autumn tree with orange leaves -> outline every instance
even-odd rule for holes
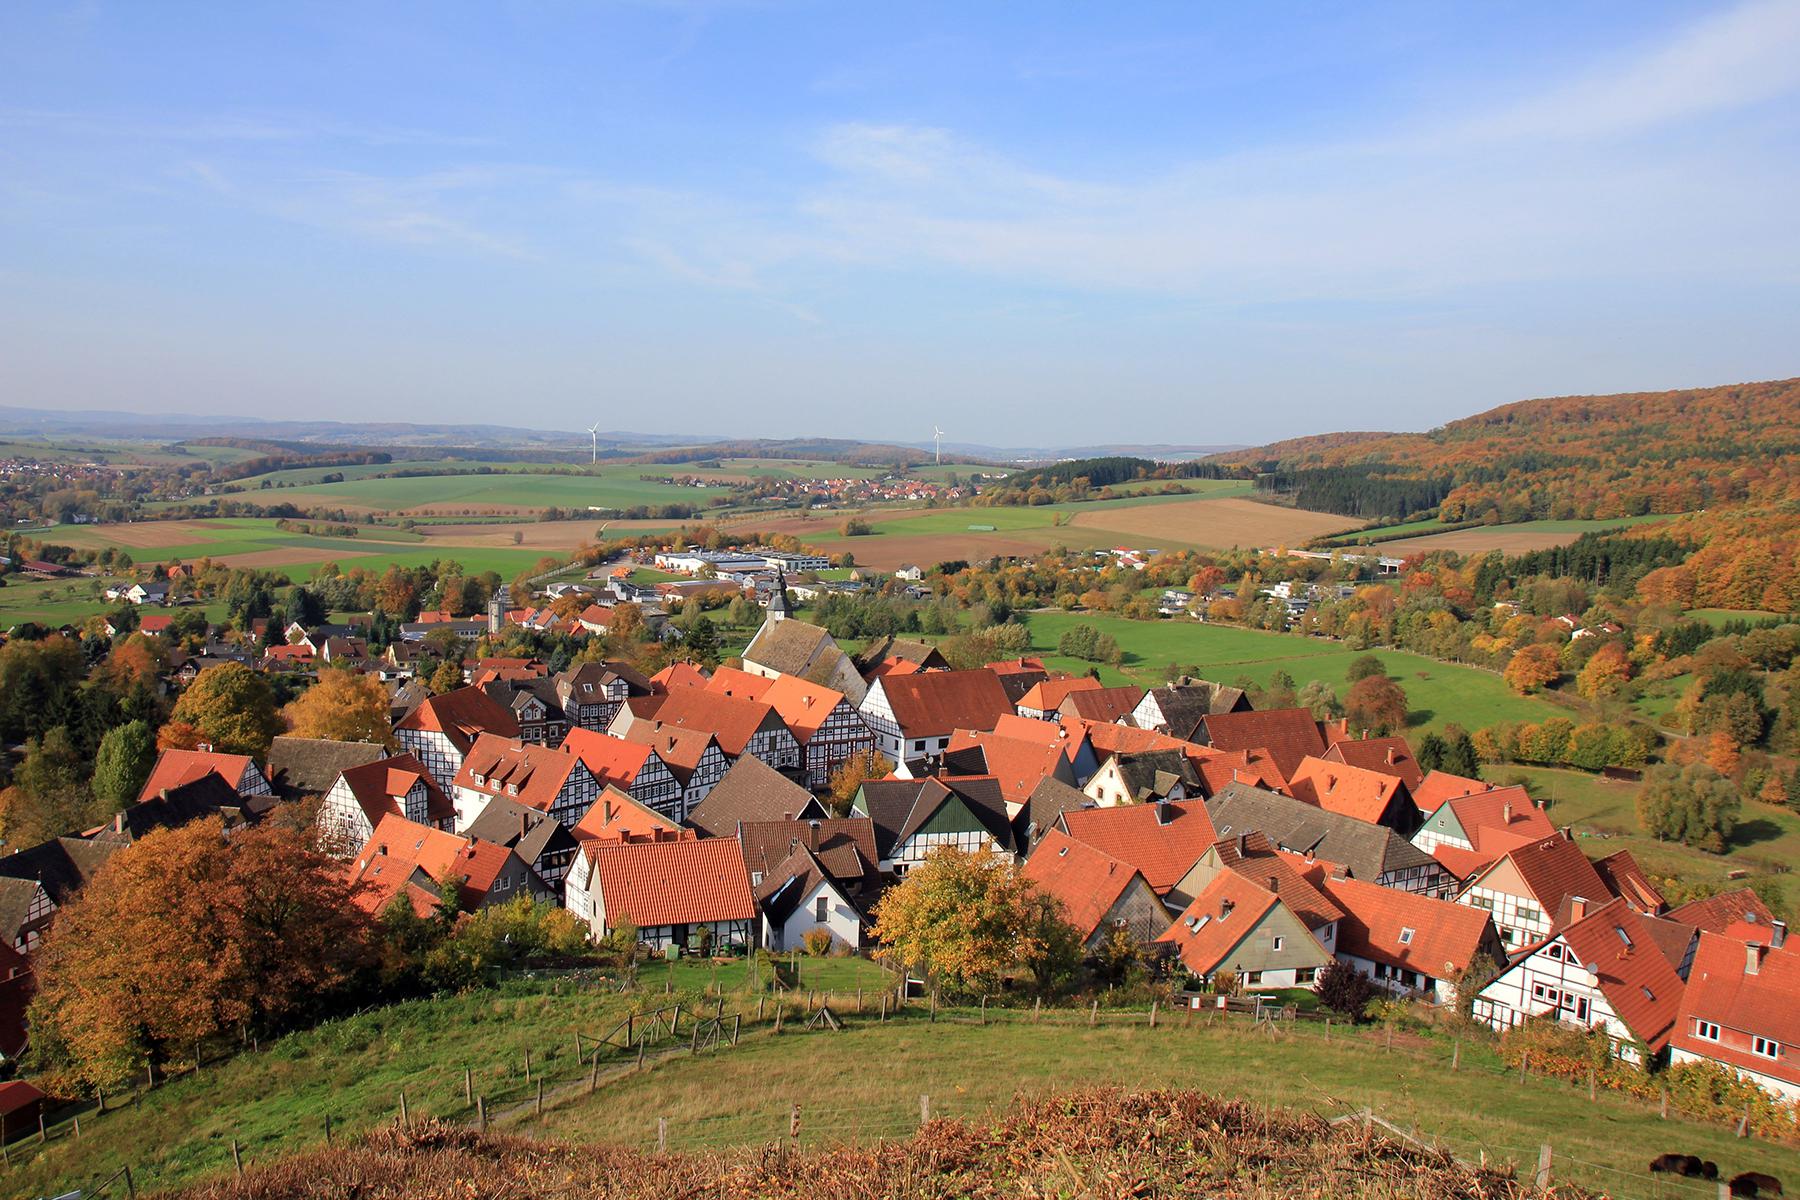
[[[1561,672],[1556,647],[1540,643],[1526,646],[1516,652],[1508,663],[1503,674],[1506,683],[1517,693],[1523,695],[1554,682]]]
[[[291,735],[298,737],[389,745],[392,740],[388,694],[376,676],[339,668],[321,670],[318,681],[280,711]]]
[[[368,926],[341,865],[317,852],[298,827],[271,822],[235,834],[228,845],[217,817],[150,834],[112,857],[73,901],[61,909],[35,964],[39,988],[29,1011],[34,1050],[49,1065],[57,1087],[107,1087],[142,1076],[146,1066],[190,1060],[210,1043],[247,1034],[268,1035],[322,1010],[371,958]]]

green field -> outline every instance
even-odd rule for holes
[[[1460,531],[1479,530],[1484,534],[1501,537],[1513,534],[1579,534],[1601,532],[1672,519],[1664,513],[1604,519],[1541,520],[1490,525],[1473,522],[1448,524],[1429,518],[1338,535],[1322,540],[1322,544],[1330,546],[1349,546]]]
[[[1717,627],[1729,622],[1739,620],[1758,621],[1776,617],[1792,618],[1794,614],[1784,614],[1766,610],[1700,609],[1692,609],[1683,614],[1692,619],[1702,621]]]
[[[1034,612],[1022,618],[1032,635],[1033,648],[1060,669],[1085,672],[1089,664],[1054,654],[1060,636],[1074,625],[1088,624],[1114,637],[1125,654],[1123,673],[1101,671],[1108,682],[1133,682],[1147,687],[1162,683],[1169,663],[1200,665],[1203,676],[1229,685],[1242,675],[1265,685],[1277,671],[1286,671],[1300,686],[1313,679],[1327,680],[1343,696],[1348,690],[1347,669],[1363,652],[1349,650],[1333,641],[1183,620],[1137,621],[1115,616]],[[1413,713],[1415,732],[1439,728],[1452,721],[1472,730],[1504,720],[1537,721],[1569,713],[1546,699],[1514,695],[1497,673],[1440,662],[1401,651],[1382,649],[1374,651],[1406,693]]]

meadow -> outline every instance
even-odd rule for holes
[[[1152,686],[1164,683],[1169,664],[1196,665],[1205,677],[1228,684],[1244,677],[1265,686],[1277,672],[1286,671],[1300,686],[1313,679],[1326,680],[1343,696],[1349,689],[1347,674],[1352,661],[1373,652],[1408,695],[1414,733],[1437,729],[1452,721],[1472,730],[1504,720],[1537,721],[1570,713],[1546,698],[1515,695],[1495,672],[1438,661],[1398,650],[1355,651],[1328,640],[1181,619],[1142,621],[1109,615],[1033,612],[1020,618],[1031,633],[1033,650],[1059,669],[1085,673],[1091,664],[1056,654],[1057,642],[1068,629],[1084,623],[1115,638],[1124,654],[1122,669],[1100,668],[1104,681]]]

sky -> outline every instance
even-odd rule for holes
[[[1423,429],[1518,398],[1714,385],[1800,373],[1800,3],[1221,4],[394,3],[19,3],[0,6],[0,405],[582,428],[745,437],[826,436],[1002,445],[1244,444],[1333,429]]]

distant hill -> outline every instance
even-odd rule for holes
[[[1549,398],[1512,403],[1420,434],[1344,433],[1299,438],[1218,456],[1219,461],[1258,470],[1267,488],[1291,494],[1302,507],[1375,518],[1399,519],[1432,509],[1446,522],[1491,519],[1506,521],[1685,513],[1722,505],[1768,506],[1800,497],[1800,379],[1677,391]]]

